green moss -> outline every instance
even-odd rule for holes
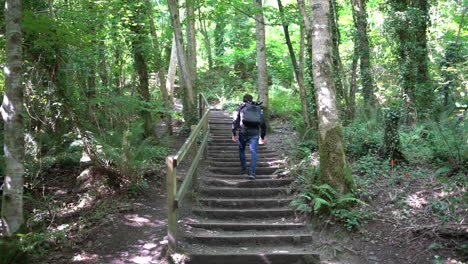
[[[352,191],[354,188],[354,180],[352,176],[351,171],[346,161],[341,130],[341,126],[336,126],[336,127],[327,131],[325,137],[321,137],[320,148],[319,146],[320,162],[320,173],[318,181],[323,184],[327,184],[331,186],[341,193],[343,194]]]

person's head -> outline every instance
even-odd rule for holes
[[[245,94],[243,98],[243,102],[252,102],[253,100],[253,96],[249,94]]]

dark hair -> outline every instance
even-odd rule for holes
[[[243,102],[252,102],[253,100],[253,96],[249,94],[245,94],[243,98]]]

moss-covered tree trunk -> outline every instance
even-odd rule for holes
[[[401,86],[407,98],[407,102],[408,112],[412,112],[413,108],[419,111],[425,112],[430,111],[431,103],[434,99],[434,90],[431,84],[428,69],[427,29],[429,18],[430,1],[422,0],[411,1],[389,0],[391,13],[389,19],[393,28],[397,44],[399,55],[398,59],[400,68],[400,74]]]
[[[5,4],[6,46],[6,64],[4,69],[5,77],[5,88],[3,101],[1,111],[4,123],[5,180],[3,186],[3,192],[1,216],[2,232],[4,236],[11,236],[18,231],[23,222],[23,186],[25,169],[24,164],[24,139],[22,114],[23,110],[22,60],[22,39],[21,26],[22,20],[20,0],[6,0]]]
[[[136,6],[134,11],[135,11],[137,18],[134,25],[131,25],[131,29],[135,36],[133,37],[132,42],[132,47],[134,62],[134,66],[136,71],[138,75],[139,82],[138,87],[138,92],[141,100],[146,103],[150,103],[149,81],[148,66],[147,66],[145,50],[143,48],[147,38],[142,26],[143,18],[145,14],[143,10]],[[140,114],[143,120],[143,124],[145,137],[156,136],[152,129],[152,121],[151,112],[145,109],[140,110]]]
[[[370,56],[370,46],[368,37],[367,32],[367,25],[366,0],[352,0],[352,7],[354,23],[356,32],[355,33],[355,44],[358,50],[360,65],[360,71],[363,97],[366,104],[371,106],[375,104],[375,85],[373,76],[371,63]]]
[[[335,86],[333,75],[332,52],[330,20],[329,21],[330,11],[329,0],[317,0],[311,3],[312,27],[312,54],[313,70],[319,128],[319,147],[320,167],[319,182],[331,186],[341,193],[347,193],[353,189],[354,183],[351,173],[346,161],[337,106]]]

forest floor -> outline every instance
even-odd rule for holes
[[[321,255],[323,263],[332,264],[412,264],[458,264],[467,263],[468,230],[465,222],[467,210],[455,212],[461,217],[444,218],[429,209],[430,198],[444,195],[448,196],[456,192],[467,192],[464,188],[448,188],[434,179],[428,178],[418,179],[412,175],[410,181],[403,176],[391,178],[382,175],[377,167],[366,175],[362,170],[362,164],[352,164],[354,172],[359,178],[360,198],[370,205],[362,210],[369,212],[366,223],[361,222],[357,231],[349,231],[341,225],[336,224],[332,218],[313,218],[311,225],[314,236],[314,244]],[[70,213],[49,218],[49,226],[55,226],[55,230],[67,230],[66,235],[49,237],[51,246],[50,252],[32,263],[107,263],[112,264],[129,263],[144,264],[157,263],[166,264],[166,209],[165,186],[162,172],[157,180],[149,181],[148,188],[142,188],[136,196],[120,195],[110,193],[98,196],[76,191],[76,178],[84,168],[69,169],[55,168],[60,171],[60,181],[53,181],[44,185],[45,193],[54,199],[81,209]],[[271,145],[286,157],[290,155],[297,141],[292,130],[281,122],[273,123],[275,134],[267,136],[267,143]],[[185,137],[176,137],[173,146],[175,150],[183,144]],[[97,200],[92,203],[84,198],[92,196]],[[96,186],[88,190],[96,190]]]

